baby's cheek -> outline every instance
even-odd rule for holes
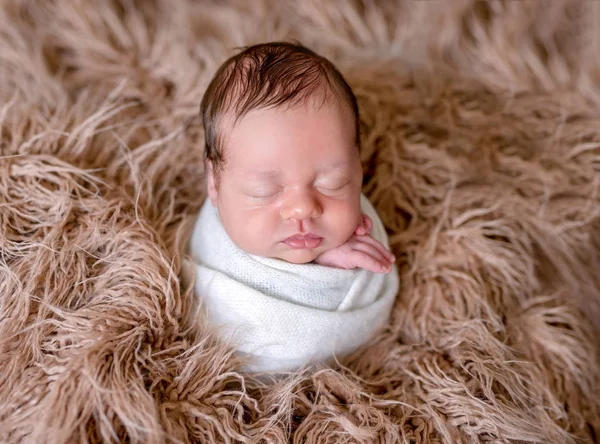
[[[266,221],[254,214],[230,208],[228,212],[222,216],[222,222],[226,231],[235,244],[241,249],[251,254],[262,255],[266,255],[265,237],[264,234],[270,228],[264,225]]]
[[[336,209],[336,215],[333,230],[336,234],[336,244],[340,245],[344,243],[352,236],[358,225],[362,217],[360,209],[360,206],[356,206],[348,203],[344,205],[340,205],[340,207]]]
[[[248,236],[253,242],[255,254],[263,256],[270,256],[270,250],[277,239],[275,234],[278,233],[278,221],[267,211],[256,214],[246,215],[246,217],[240,219],[239,223],[244,226]]]

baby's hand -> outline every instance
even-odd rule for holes
[[[377,273],[389,273],[395,260],[394,255],[390,252],[378,241],[368,234],[358,235],[354,234],[347,242],[336,248],[327,251],[323,253],[314,260],[317,264],[346,269],[362,268]]]
[[[370,234],[372,229],[372,221],[370,217],[364,214],[362,214],[362,216],[361,220],[354,233],[356,235],[360,236],[368,234]]]

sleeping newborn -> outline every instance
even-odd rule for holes
[[[373,207],[361,193],[362,171],[359,155],[358,109],[353,92],[337,69],[326,59],[299,45],[287,43],[269,43],[250,47],[225,62],[215,74],[201,103],[206,142],[207,199],[202,208],[189,244],[195,272],[195,288],[210,321],[222,338],[236,348],[248,371],[290,371],[305,365],[343,357],[368,340],[387,320],[398,289],[398,276],[394,257],[389,251],[385,230]]]

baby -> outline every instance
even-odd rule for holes
[[[361,193],[362,171],[359,155],[359,120],[356,98],[341,74],[331,62],[298,44],[276,42],[252,46],[226,61],[215,74],[203,98],[201,107],[205,130],[207,185],[208,198],[201,211],[190,244],[190,251],[196,266],[196,288],[210,320],[247,360],[246,370],[282,371],[348,354],[368,339],[387,319],[398,288],[398,278],[383,226],[369,202]]]

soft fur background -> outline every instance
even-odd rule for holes
[[[0,13],[0,442],[73,442],[401,442],[597,442],[600,438],[600,217],[600,3],[569,0],[407,2],[323,0],[230,2],[167,0],[63,1],[5,0]],[[238,373],[229,349],[216,342],[193,305],[193,295],[179,284],[183,246],[202,199],[202,130],[196,117],[202,93],[216,67],[239,46],[282,38],[296,38],[337,62],[359,95],[362,118],[365,188],[389,229],[401,271],[402,286],[390,325],[374,342],[337,367],[310,375],[298,373],[267,387]]]

